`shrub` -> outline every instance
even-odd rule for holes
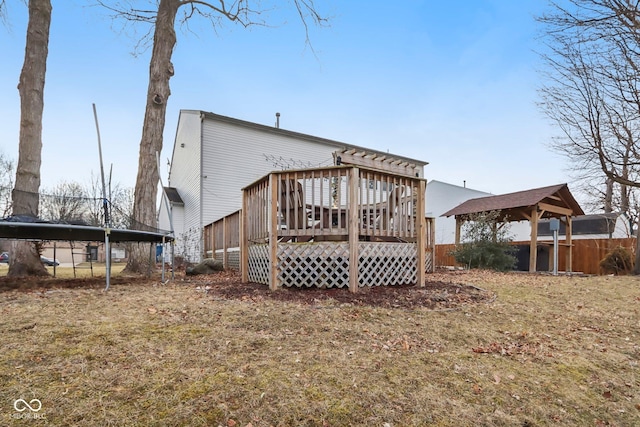
[[[457,262],[465,265],[469,268],[478,268],[502,271],[512,270],[516,262],[515,252],[516,248],[509,244],[512,239],[508,233],[508,228],[504,222],[498,226],[500,212],[496,211],[471,215],[463,227],[465,242],[457,246],[451,253]],[[506,222],[506,217],[501,219]]]
[[[634,264],[632,253],[629,249],[622,247],[617,247],[609,252],[599,263],[600,267],[605,274],[613,274],[617,275],[624,274],[628,274],[633,270]]]

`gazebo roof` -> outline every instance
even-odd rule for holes
[[[478,213],[493,211],[501,211],[500,217],[513,221],[528,220],[533,208],[537,205],[539,211],[543,211],[542,218],[548,218],[566,215],[573,216],[585,214],[573,196],[566,183],[500,195],[470,199],[457,206],[441,215],[445,217],[454,216],[463,216]]]

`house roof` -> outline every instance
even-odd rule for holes
[[[507,218],[511,221],[517,221],[529,219],[531,209],[537,205],[539,210],[544,211],[542,217],[548,218],[566,214],[573,216],[585,214],[569,190],[567,184],[556,185],[511,193],[501,195],[481,197],[468,200],[441,215],[442,216],[463,216],[478,213],[493,211],[501,211],[501,218]]]
[[[292,137],[297,139],[320,143],[339,149],[354,149],[357,151],[363,151],[381,156],[391,157],[421,166],[426,166],[428,162],[407,157],[371,149],[341,142],[288,130],[273,126],[268,126],[234,118],[209,112],[200,111],[201,116],[209,119],[255,129],[266,132]]]
[[[184,205],[184,202],[180,195],[178,191],[175,187],[163,187],[166,195],[170,203],[175,204]]]

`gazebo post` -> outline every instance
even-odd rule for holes
[[[567,272],[572,272],[572,247],[573,249],[572,240],[572,215],[566,215],[565,238],[565,242],[567,246],[566,259],[566,264],[565,268]]]
[[[531,230],[530,249],[529,272],[537,272],[537,245],[538,223],[538,205],[536,204],[533,208],[531,214]]]
[[[456,215],[455,218],[456,222],[455,233],[455,244],[456,246],[460,244],[461,236],[461,228],[462,224],[464,221],[461,216]]]

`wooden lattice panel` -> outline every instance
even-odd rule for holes
[[[248,278],[250,282],[269,284],[269,250],[268,245],[264,244],[258,245],[250,245],[248,249]]]
[[[311,287],[311,286],[332,288],[348,286],[349,258],[349,248],[347,242],[336,243],[288,244],[278,244],[278,280],[284,286]]]
[[[360,287],[365,286],[381,286],[405,284],[416,284],[417,260],[417,256],[416,245],[412,243],[377,243],[359,242],[359,250],[358,283]]]
[[[425,258],[425,272],[430,273],[434,271],[433,262],[433,256],[432,252],[427,252]]]
[[[238,251],[229,251],[227,255],[228,257],[228,268],[238,271],[240,270],[240,252]]]

